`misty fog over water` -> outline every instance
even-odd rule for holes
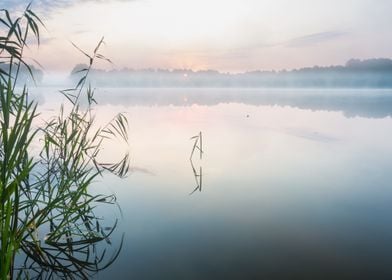
[[[239,73],[227,73],[214,70],[168,69],[115,69],[108,70],[92,68],[88,80],[96,88],[122,88],[126,87],[133,88],[256,88],[345,88],[392,88],[392,59],[371,59],[365,60],[351,59],[344,65],[322,67],[316,66],[290,70],[271,71],[265,70],[258,70]],[[20,79],[33,86],[46,87],[50,86],[63,87],[72,87],[77,83],[80,77],[80,72],[89,67],[84,64],[78,64],[68,72],[45,71],[35,67],[31,68],[35,76],[35,84],[26,69],[21,69],[24,79]],[[7,67],[3,65],[0,69]]]
[[[185,87],[190,88],[194,87],[241,88],[392,88],[392,59],[371,59],[365,60],[351,59],[343,66],[333,66],[321,67],[317,66],[290,70],[270,71],[262,70],[243,72],[245,73],[225,73],[214,70],[203,70],[195,71],[188,69],[122,69],[104,70],[92,69],[90,75],[90,81],[98,87],[145,87],[149,88],[160,87]],[[78,79],[78,72],[88,68],[87,65],[80,64],[75,66],[70,77],[75,83]]]

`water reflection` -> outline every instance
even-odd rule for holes
[[[163,106],[172,105],[176,106],[203,105],[211,106],[219,104],[236,103],[259,106],[287,106],[316,111],[341,111],[347,117],[353,117],[357,116],[371,118],[382,118],[388,116],[392,116],[392,91],[388,90],[376,90],[372,89],[366,90],[349,90],[345,89],[339,90],[281,89],[283,90],[259,89],[101,89],[97,95],[101,104],[126,105],[159,106]]]
[[[126,237],[121,255],[114,264],[98,274],[99,279],[287,279],[392,279],[389,261],[392,257],[392,223],[389,215],[392,211],[391,166],[392,158],[392,110],[390,93],[383,91],[299,92],[265,93],[259,96],[257,91],[217,90],[193,92],[189,89],[156,91],[117,89],[100,93],[99,100],[107,100],[107,105],[97,108],[99,119],[125,110],[130,116],[133,166],[138,166],[126,180],[107,180],[101,185],[109,185],[117,195],[124,214],[123,226]],[[188,161],[194,142],[188,139],[198,131],[203,131],[205,152],[202,163],[196,147],[191,165]],[[201,165],[203,178],[202,195],[189,196],[195,181],[197,188]],[[111,146],[107,153],[115,158],[117,146]],[[215,106],[187,106],[192,104],[220,104]],[[347,118],[355,115],[369,118]],[[208,173],[208,188],[205,183]],[[258,106],[264,103],[272,106]]]
[[[41,252],[37,254],[36,243],[27,241],[22,243],[22,249],[25,255],[22,268],[16,269],[17,276],[16,279],[23,279],[28,275],[30,279],[89,279],[98,272],[104,269],[113,263],[117,258],[122,247],[122,241],[118,246],[117,250],[110,256],[106,256],[106,249],[102,249],[106,245],[98,243],[106,242],[109,247],[111,244],[109,237],[111,233],[105,235],[105,240],[82,242],[69,242],[68,244],[58,245],[44,246],[40,248]]]
[[[199,167],[199,173],[197,173],[196,168],[194,166],[192,159],[190,161],[191,165],[195,180],[196,184],[196,186],[194,190],[190,193],[191,195],[197,191],[201,192],[202,190],[202,166]]]
[[[117,238],[113,244],[111,238],[117,228],[118,220],[114,219],[111,225],[109,221],[95,215],[92,209],[103,203],[106,211],[110,209],[109,205],[115,204],[115,196],[107,196],[91,203],[91,210],[81,216],[81,219],[76,220],[74,224],[70,225],[64,234],[60,234],[58,240],[54,241],[47,238],[59,226],[53,223],[58,220],[61,225],[61,219],[55,218],[48,224],[46,229],[50,232],[44,236],[39,232],[37,228],[31,227],[30,232],[31,238],[25,238],[21,243],[21,251],[17,256],[14,268],[15,279],[89,279],[112,264],[118,257],[123,245],[123,240],[124,236]]]

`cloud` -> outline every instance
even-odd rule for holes
[[[76,30],[72,33],[75,35],[85,34],[91,32],[89,30],[81,29],[77,30]]]
[[[42,45],[49,44],[57,39],[56,37],[50,37],[40,36],[40,45]],[[27,39],[27,43],[29,46],[33,46],[38,45],[38,43],[36,39],[34,38],[29,38]]]
[[[235,48],[221,49],[214,49],[194,51],[184,50],[172,50],[169,52],[176,55],[180,53],[186,55],[190,55],[202,57],[212,57],[210,56],[218,57],[222,57],[226,59],[229,57],[234,58],[240,58],[249,57],[249,54],[257,52],[267,48],[272,48],[282,46],[295,48],[304,47],[321,43],[343,37],[349,34],[348,32],[338,31],[328,31],[326,32],[322,32],[310,34],[298,37],[285,41],[266,43],[261,43],[245,46]]]
[[[292,47],[303,47],[316,44],[321,43],[343,37],[347,35],[348,34],[347,32],[337,31],[329,31],[325,32],[315,33],[295,38],[292,39],[284,43],[285,46]]]
[[[61,8],[69,7],[71,6],[80,4],[80,0],[59,0],[53,1],[55,0],[34,0],[32,6],[34,10],[38,10],[42,12],[49,13],[56,9]],[[12,0],[2,3],[3,7],[1,7],[10,11],[15,10],[23,10],[32,0]],[[128,2],[139,1],[137,0],[85,0],[82,2],[94,2],[98,3],[117,2]]]

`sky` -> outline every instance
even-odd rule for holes
[[[221,0],[60,0],[56,1],[44,0],[34,0],[33,9],[45,22],[47,30],[42,32],[42,43],[38,49],[32,45],[29,56],[38,60],[44,68],[53,71],[69,71],[75,64],[87,61],[72,45],[71,41],[87,52],[91,52],[103,35],[106,43],[102,48],[102,53],[113,61],[113,64],[99,64],[98,67],[113,68],[163,68],[167,69],[182,68],[197,70],[215,69],[224,72],[239,72],[257,70],[271,70],[292,69],[317,65],[323,66],[334,65],[341,65],[351,58],[365,59],[369,58],[392,57],[392,37],[390,33],[392,0]],[[22,0],[6,1],[0,0],[1,5],[11,11],[15,16],[29,2]]]

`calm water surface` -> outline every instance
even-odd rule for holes
[[[126,112],[130,125],[131,173],[125,180],[107,177],[93,186],[93,191],[115,193],[122,211],[122,217],[114,241],[124,233],[124,243],[120,256],[114,264],[97,275],[98,279],[203,279],[392,279],[392,128],[392,93],[385,91],[256,90],[190,89],[105,89],[98,92],[97,99],[100,104],[96,109],[98,119],[103,122],[118,112]],[[192,136],[196,134],[202,131],[204,152],[202,160],[196,153],[192,162],[197,170],[202,166],[202,189],[190,195],[197,185],[189,158],[193,144]],[[48,114],[58,107],[59,95],[47,89],[45,94],[38,94],[44,114]],[[118,157],[120,145],[113,144],[105,148],[105,156],[110,159]],[[121,215],[116,209],[101,209],[102,216]]]

